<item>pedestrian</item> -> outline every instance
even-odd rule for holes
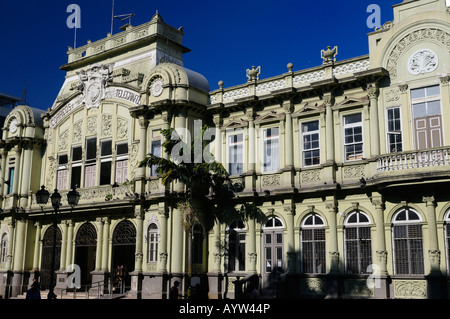
[[[177,281],[175,281],[173,286],[170,288],[169,295],[169,299],[175,300],[179,298],[177,297],[182,297],[182,296],[179,292],[178,285],[179,287],[179,282]]]
[[[41,294],[39,286],[39,282],[34,279],[30,289],[27,290],[26,299],[33,299],[37,300],[41,299]]]

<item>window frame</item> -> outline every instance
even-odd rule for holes
[[[316,119],[318,120],[313,120],[306,122],[302,122],[300,126],[301,128],[301,139],[302,159],[302,165],[305,167],[310,167],[320,165],[320,159],[321,161],[320,152],[320,120]],[[307,135],[311,136],[317,134],[317,139],[318,145],[317,149],[312,147],[308,149],[305,149],[305,143],[304,139]],[[307,152],[315,152],[313,151],[317,151],[319,152],[318,159],[318,163],[306,164],[305,159],[306,161],[305,154]],[[304,133],[303,129],[306,124],[314,123],[317,122],[317,129],[313,131],[305,132]],[[316,157],[312,156],[311,158],[312,160]],[[310,143],[312,144],[312,140]]]
[[[236,131],[227,132],[226,137],[226,148],[227,154],[226,152],[227,164],[228,172],[229,172],[231,176],[238,176],[244,173],[245,151],[245,139],[244,130],[240,129]],[[241,150],[242,162],[230,162],[231,148],[237,146],[241,146]],[[238,169],[235,170],[239,173],[237,174],[231,174],[232,169],[231,167],[236,164],[241,164],[241,172],[240,174]],[[242,135],[242,141],[238,142],[231,142],[230,139],[231,138],[238,135]]]
[[[344,162],[351,162],[360,160],[364,159],[364,127],[363,122],[364,124],[363,112],[356,112],[352,113],[346,114],[342,116],[343,130],[343,142],[344,148],[343,150]],[[357,142],[347,143],[346,140],[347,135],[346,134],[346,129],[352,128],[353,135],[352,133],[353,140],[355,135],[353,130],[356,126],[361,128],[361,142]],[[354,146],[360,144],[361,144],[361,154],[353,152],[354,159],[348,159],[347,153],[346,150],[347,146]],[[361,118],[359,122],[347,124],[345,122],[346,117],[353,116],[351,115],[356,115],[359,114]],[[357,157],[361,156],[360,157],[362,158],[355,158]]]
[[[99,186],[106,185],[111,185],[111,179],[113,164],[112,166],[113,150],[113,144],[111,139],[100,140],[100,169],[98,177],[98,184]],[[108,154],[103,155],[103,145],[109,143],[111,147],[110,148],[110,153]],[[106,183],[106,180],[101,180],[105,177],[103,176],[104,172],[108,177],[109,175],[109,179]],[[109,165],[109,173],[108,175],[107,165]],[[106,172],[102,171],[106,169]]]
[[[160,232],[159,227],[155,222],[151,222],[148,227],[147,230],[147,242],[148,246],[147,255],[147,263],[156,263],[158,260],[158,246],[160,239]],[[154,224],[155,228],[151,228]]]
[[[226,229],[226,233],[228,252],[227,258],[226,265],[227,270],[231,272],[245,272],[246,266],[246,228],[245,223],[241,220],[235,220],[228,224]],[[231,266],[232,260],[230,260],[230,252],[231,250],[230,245],[234,245],[234,250],[233,254],[234,258],[234,264],[232,268]],[[234,239],[231,238],[231,232],[234,232]],[[234,223],[237,227],[232,227]],[[243,227],[240,227],[240,223],[241,223]],[[243,251],[240,251],[242,247]],[[240,257],[243,257],[242,261]]]
[[[326,225],[324,220],[319,214],[315,213],[310,213],[304,217],[301,224],[300,235],[301,259],[301,268],[303,273],[314,274],[326,274],[326,240],[325,227]],[[313,259],[312,264],[308,265],[308,268],[312,268],[314,271],[306,271],[305,263],[306,263],[305,257],[307,248],[305,248],[305,243],[311,243],[312,248],[311,255],[316,256],[320,255],[320,257]],[[312,231],[312,239],[305,240],[305,231]],[[317,263],[317,259],[318,259],[322,262],[320,271],[317,271],[318,267]],[[307,226],[306,222],[309,218],[312,218],[312,224]],[[316,218],[320,219],[321,223],[319,224],[316,223]],[[318,235],[323,237],[323,239],[316,239]],[[322,234],[315,234],[319,231],[324,233]],[[309,260],[307,264],[311,263]],[[317,247],[319,245],[322,247]]]
[[[408,207],[403,207],[394,213],[392,217],[392,227],[391,231],[392,247],[392,252],[393,256],[392,260],[393,264],[394,275],[409,276],[423,276],[425,273],[425,257],[423,229],[422,225],[423,221],[421,215],[415,210]],[[399,273],[397,262],[398,262],[397,258],[401,258],[397,254],[396,239],[395,234],[396,226],[406,226],[406,231],[407,236],[402,239],[406,239],[407,248],[406,252],[408,257],[406,260],[408,264],[408,273]],[[407,226],[416,226],[420,227],[421,233],[421,256],[420,264],[422,272],[420,273],[412,273],[412,264],[413,260],[411,258],[411,240],[416,238],[410,237],[410,230]],[[401,212],[407,212],[406,217],[408,219],[400,221],[396,220]],[[418,219],[410,220],[409,213],[410,211],[418,217]]]
[[[402,118],[402,113],[401,106],[394,106],[386,108],[386,136],[387,153],[403,152],[403,132],[402,127],[403,129]],[[391,131],[389,128],[389,113],[390,111],[394,111],[394,113],[396,109],[398,109],[399,115],[398,121],[399,121],[400,129],[399,131],[393,130],[395,131]],[[400,136],[400,143],[395,142],[395,147],[399,144],[401,145],[401,150],[397,150],[397,146],[395,151],[392,150],[390,138],[391,135],[395,135]],[[394,122],[398,119],[394,118]]]
[[[369,217],[366,213],[359,210],[354,210],[347,215],[344,222],[344,250],[345,272],[347,274],[352,274],[357,275],[364,274],[370,274],[367,268],[373,263],[372,254],[372,235],[371,222]],[[356,243],[357,256],[356,258],[357,268],[357,272],[349,272],[349,265],[356,262],[353,260],[349,260],[349,248],[347,243],[354,242]],[[350,229],[355,229],[356,233],[356,239],[351,239],[347,238],[348,233]],[[366,247],[361,247],[363,241],[369,242],[369,247],[368,251],[361,251]],[[362,236],[361,232],[366,231],[370,238],[361,238]],[[357,213],[356,222],[349,222],[350,218]],[[363,262],[363,258],[367,260],[367,265],[368,266],[364,267]],[[362,214],[368,221],[360,221]]]
[[[262,145],[261,152],[262,156],[261,171],[264,173],[276,173],[280,168],[280,160],[281,134],[281,130],[279,125],[272,125],[274,126],[270,126],[261,128],[262,130],[262,134],[261,139]],[[269,169],[266,165],[266,156],[265,152],[266,144],[268,141],[272,141],[273,140],[277,140],[278,144],[278,151],[277,164],[275,169],[272,164]],[[277,129],[278,131],[276,137],[273,137],[267,138],[266,135],[267,130],[271,130],[273,129]]]

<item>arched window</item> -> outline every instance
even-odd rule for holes
[[[5,263],[7,258],[8,240],[8,234],[4,233],[1,239],[1,244],[0,259],[0,263]]]
[[[421,219],[418,213],[408,207],[400,210],[393,217],[393,230],[392,228],[394,250],[393,254],[394,260],[394,270],[395,274],[405,274],[409,275],[418,274],[424,274],[423,238],[422,232]]]
[[[355,211],[350,213],[345,222],[345,227],[344,231],[345,239],[345,250],[346,272],[349,274],[362,274],[369,273],[368,266],[372,264],[371,237],[370,221],[367,215],[360,211]]]
[[[148,228],[147,238],[148,244],[148,257],[147,259],[149,263],[158,261],[157,260],[158,247],[159,237],[159,232],[158,227],[155,223],[151,223]]]
[[[325,247],[325,230],[324,228],[325,224],[323,220],[319,215],[312,213],[305,217],[302,223],[301,236],[302,258],[302,269],[304,273],[325,273],[326,248]]]
[[[236,220],[229,224],[227,228],[228,238],[228,271],[232,272],[235,271],[245,271],[245,240],[246,236],[244,223],[240,220]]]

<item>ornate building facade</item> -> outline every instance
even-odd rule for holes
[[[0,257],[1,293],[4,297],[20,295],[37,275],[45,289],[49,285],[50,257],[53,243],[52,208],[38,206],[35,195],[43,184],[50,191],[56,188],[63,196],[57,227],[56,290],[66,289],[75,264],[79,267],[81,284],[94,291],[107,292],[113,285],[117,267],[124,267],[129,276],[123,277],[127,296],[134,298],[165,298],[174,280],[182,281],[182,289],[187,291],[188,241],[180,211],[170,200],[171,191],[182,191],[177,184],[166,189],[152,168],[137,166],[149,153],[164,157],[161,130],[171,127],[192,130],[197,119],[216,129],[211,151],[229,172],[235,191],[232,204],[237,212],[245,210],[250,213],[225,215],[211,227],[194,226],[192,245],[193,274],[209,292],[210,298],[236,298],[250,281],[256,278],[262,292],[275,291],[279,297],[326,298],[448,298],[450,255],[450,197],[449,193],[450,137],[450,16],[445,0],[404,1],[393,7],[394,19],[368,35],[369,55],[337,61],[337,48],[329,47],[321,52],[323,63],[315,68],[297,71],[288,63],[286,72],[272,78],[260,79],[260,68],[247,69],[247,83],[227,89],[221,81],[218,88],[211,91],[207,79],[200,74],[184,67],[182,54],[191,51],[182,45],[183,30],[171,27],[157,14],[147,23],[68,51],[68,63],[60,68],[68,73],[52,107],[41,111],[24,106],[16,106],[5,120],[1,145],[0,228],[1,248]],[[65,195],[75,186],[82,197],[74,209],[68,207]]]

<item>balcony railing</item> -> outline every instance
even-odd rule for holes
[[[398,153],[388,154],[380,156],[377,160],[377,172],[393,171],[427,167],[432,167],[450,165],[450,160],[449,155],[450,147],[439,148],[426,150],[411,151]]]

